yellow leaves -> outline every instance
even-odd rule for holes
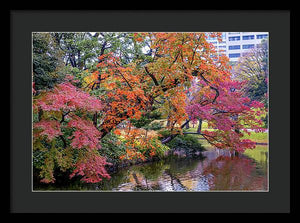
[[[98,71],[92,72],[94,73],[89,74],[88,73],[88,69],[87,71],[86,69],[82,75],[87,75],[84,73],[87,73],[88,75],[85,77],[83,79],[83,86],[87,86],[91,87],[91,84],[97,81],[98,81],[98,77],[99,73]]]

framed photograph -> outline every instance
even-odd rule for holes
[[[217,213],[290,213],[290,11],[205,11],[187,10],[85,11],[17,11],[11,11],[11,115],[11,159],[10,212],[16,213]]]

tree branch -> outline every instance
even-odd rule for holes
[[[66,115],[67,116],[71,111],[69,111],[65,113],[62,113],[62,118],[60,122],[61,123],[65,121],[64,119]]]
[[[212,102],[213,103],[214,103],[219,95],[219,93],[218,89],[210,85],[210,82],[202,75],[205,73],[201,72],[200,75],[200,76],[211,89],[215,90],[216,94]]]
[[[146,72],[151,78],[156,86],[159,86],[159,84],[157,80],[154,75],[150,73],[147,67],[146,66],[144,67]]]
[[[178,135],[180,134],[178,133],[174,134],[173,134],[161,140],[162,144],[165,144],[169,142],[173,139]],[[180,126],[181,129],[185,127],[190,121],[191,120],[187,120],[185,123]]]
[[[63,143],[63,147],[64,149],[68,146],[67,145],[65,138],[61,135],[59,136]]]

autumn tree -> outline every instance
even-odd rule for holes
[[[215,147],[223,149],[233,149],[242,152],[248,148],[255,148],[255,142],[251,141],[252,140],[240,139],[246,134],[252,134],[248,131],[254,131],[259,132],[264,131],[263,122],[257,116],[264,113],[264,104],[257,101],[253,101],[249,98],[244,96],[244,93],[241,89],[245,83],[232,80],[224,81],[218,88],[218,98],[215,97],[213,103],[207,103],[207,86],[207,82],[201,78],[199,81],[195,82],[194,86],[190,89],[192,97],[189,102],[186,108],[187,113],[189,114],[190,120],[204,120],[208,123],[208,127],[215,130],[211,131],[206,130],[196,133],[201,135],[211,144]],[[185,132],[185,134],[189,134],[189,132]],[[214,97],[212,93],[211,97]]]
[[[83,176],[82,180],[86,182],[99,182],[104,177],[109,178],[104,165],[110,165],[106,161],[105,157],[101,157],[97,151],[100,147],[99,140],[102,133],[94,126],[89,114],[93,112],[101,110],[103,106],[100,100],[79,89],[72,84],[72,77],[70,80],[60,84],[50,91],[41,93],[40,95],[34,98],[33,108],[36,121],[33,123],[33,152],[36,157],[42,157],[42,164],[37,166],[40,170],[40,174],[41,182],[49,183],[56,181],[53,172],[55,168],[60,168],[61,172],[70,169],[74,169],[69,178],[79,175]],[[37,162],[41,162],[39,159]]]

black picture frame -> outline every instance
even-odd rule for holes
[[[61,10],[11,10],[10,15],[10,157],[10,213],[17,213],[290,213],[290,190],[291,186],[290,161],[291,147],[290,140],[291,132],[290,113],[291,104],[290,83],[291,79],[290,66],[290,10],[215,10],[119,10],[115,11],[111,10],[79,10],[75,11]],[[269,192],[212,192],[180,193],[148,192],[144,193],[118,192],[32,192],[31,177],[31,129],[32,123],[31,116],[31,73],[31,32],[48,32],[49,31],[130,31],[178,31],[182,32],[203,31],[236,31],[269,32],[270,68],[269,88],[270,92],[269,131]]]

